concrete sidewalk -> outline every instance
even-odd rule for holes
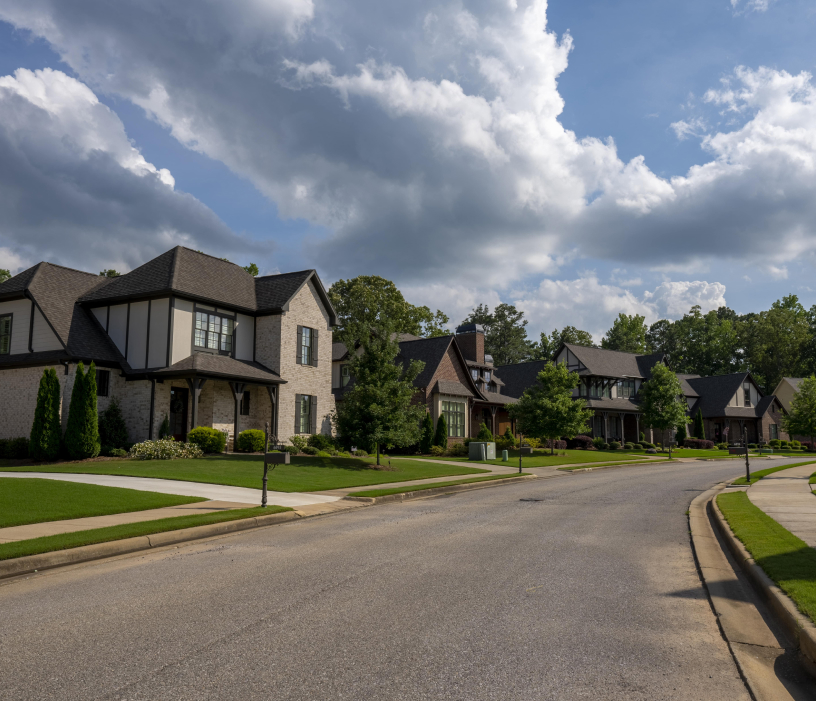
[[[816,464],[811,464],[780,471],[769,475],[752,485],[747,491],[750,501],[778,523],[812,547],[816,547],[816,497],[813,493],[809,481],[810,476],[816,471]]]

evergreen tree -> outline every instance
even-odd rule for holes
[[[702,413],[699,407],[694,417],[693,429],[694,437],[700,439],[705,439],[704,421],[703,418]]]
[[[422,424],[420,443],[420,452],[423,454],[429,454],[433,442],[434,428],[432,418],[429,412],[426,411]]]
[[[800,382],[798,389],[791,401],[791,409],[789,414],[783,416],[781,423],[783,429],[792,439],[794,435],[809,436],[812,444],[816,435],[816,376],[811,375]]]
[[[436,429],[433,440],[433,445],[437,446],[444,449],[447,448],[448,429],[446,420],[444,414],[440,414],[436,425]]]
[[[126,425],[118,401],[114,398],[107,409],[100,414],[99,421],[99,431],[100,443],[109,448],[114,448],[125,449],[128,444],[128,435]]]
[[[52,368],[46,368],[40,381],[34,419],[30,436],[29,449],[29,458],[36,460],[56,460],[59,456],[61,437],[60,412],[60,386],[56,371]]]
[[[524,392],[518,402],[509,407],[510,416],[514,419],[520,433],[543,440],[547,439],[551,440],[551,451],[554,455],[554,441],[564,436],[571,439],[586,429],[588,422],[595,412],[591,409],[587,409],[584,399],[573,399],[572,394],[574,388],[578,386],[580,379],[578,373],[570,373],[565,364],[549,363],[539,372],[535,383]]]
[[[648,426],[663,431],[685,424],[687,406],[680,383],[675,373],[662,363],[657,363],[652,369],[650,379],[644,383],[640,391],[640,397],[644,423]],[[671,457],[671,445],[668,456]]]
[[[167,438],[170,434],[170,428],[169,419],[166,413],[165,416],[160,426],[159,431],[159,439]]]
[[[480,429],[477,436],[476,440],[482,442],[492,442],[495,440],[493,434],[487,426],[485,422],[482,422]]]
[[[679,424],[676,428],[676,434],[675,439],[679,446],[683,445],[687,437],[687,427],[685,422]]]
[[[68,457],[74,460],[80,460],[98,456],[101,446],[99,441],[95,367],[93,361],[86,374],[83,363],[79,362],[76,368],[75,380],[70,402],[67,426],[65,436],[65,447]]]

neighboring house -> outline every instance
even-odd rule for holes
[[[800,384],[804,378],[795,378],[783,377],[778,384],[773,393],[779,400],[785,410],[789,413],[791,409],[791,403],[794,396],[798,391]]]
[[[780,401],[775,395],[763,396],[757,384],[750,373],[734,373],[726,375],[703,377],[692,375],[678,375],[684,385],[692,389],[696,396],[688,396],[690,407],[690,420],[700,409],[704,420],[705,437],[716,442],[742,443],[743,428],[747,429],[748,443],[766,442],[773,439],[788,439],[788,435],[781,430],[781,419],[785,411]]]
[[[62,420],[65,425],[77,362],[97,363],[98,407],[102,411],[115,396],[121,405],[131,441],[155,438],[166,414],[174,436],[181,441],[194,426],[209,426],[228,432],[271,425],[273,434],[284,440],[294,433],[330,432],[334,400],[331,391],[331,345],[336,316],[318,276],[313,270],[254,278],[237,265],[178,246],[120,277],[107,278],[43,262],[0,284],[0,387],[5,400],[0,406],[0,437],[27,436],[31,430],[39,381],[45,366],[56,367],[62,386]]]
[[[414,402],[425,404],[435,424],[442,413],[446,417],[449,444],[462,441],[466,437],[475,437],[483,421],[495,433],[504,431],[510,424],[505,406],[517,400],[501,394],[502,380],[494,375],[492,359],[484,354],[484,333],[480,326],[470,324],[458,327],[456,335],[424,338],[401,333],[397,361],[404,365],[414,360],[422,361],[425,366],[414,382],[417,391]],[[343,396],[355,383],[349,371],[348,359],[349,351],[343,343],[335,343],[332,350],[333,368],[333,390],[337,403],[341,402]]]

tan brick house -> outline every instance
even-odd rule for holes
[[[182,441],[193,426],[210,426],[232,434],[246,428],[262,428],[268,420],[281,441],[294,434],[331,433],[329,417],[334,408],[331,381],[332,330],[337,318],[315,270],[254,278],[235,264],[178,246],[120,277],[107,278],[43,262],[0,284],[0,397],[0,437],[27,436],[31,430],[39,380],[45,367],[56,367],[62,386],[62,416],[65,423],[77,362],[96,362],[100,411],[115,397],[121,406],[132,442],[156,437],[165,415],[170,421],[172,434]]]

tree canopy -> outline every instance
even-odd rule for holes
[[[259,276],[259,270],[258,266],[254,263],[249,263],[248,265],[242,266],[244,270],[248,273],[253,276]]]
[[[666,431],[681,425],[685,426],[687,420],[686,416],[687,406],[680,383],[675,373],[662,363],[658,363],[652,368],[650,379],[643,384],[639,393],[644,424],[660,431]]]
[[[518,310],[513,305],[501,303],[491,312],[487,305],[480,305],[474,309],[462,323],[475,323],[483,326],[485,333],[485,353],[492,356],[495,365],[512,364],[522,362],[530,358],[533,353],[533,344],[528,340],[526,329],[528,322],[524,317],[524,313]]]
[[[7,269],[0,269],[0,283],[4,282],[12,277],[10,271]]]
[[[601,348],[632,353],[646,353],[646,339],[647,327],[645,323],[645,317],[640,315],[627,315],[621,312],[614,321],[612,326],[607,332],[601,343]]]
[[[103,277],[111,278],[118,277],[122,274],[114,269],[107,269],[100,271],[99,275]]]
[[[560,332],[555,328],[549,336],[544,331],[540,335],[540,342],[533,348],[533,359],[554,359],[555,354],[563,343],[567,343],[575,345],[590,347],[596,347],[592,335],[588,332],[577,328],[573,326],[565,326]]]
[[[781,423],[783,430],[791,436],[797,435],[810,437],[812,442],[816,432],[816,376],[812,375],[803,379],[791,401],[790,413],[783,416]]]

